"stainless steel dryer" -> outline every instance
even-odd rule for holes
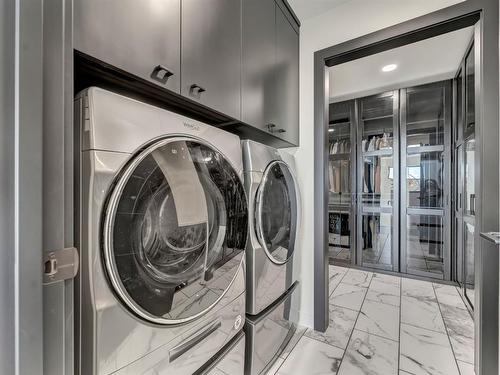
[[[193,374],[206,366],[214,367],[212,356],[235,349],[239,356],[230,358],[235,372],[241,374],[243,363],[242,350],[245,309],[245,267],[244,252],[247,235],[247,204],[242,179],[242,160],[239,138],[216,128],[98,88],[89,88],[78,95],[75,101],[75,119],[80,128],[76,143],[77,213],[76,220],[81,261],[81,269],[77,282],[77,332],[79,347],[77,353],[78,371],[83,375]]]
[[[242,142],[245,187],[248,196],[249,226],[249,238],[246,251],[247,269],[247,314],[256,315],[260,313],[290,289],[296,280],[293,271],[293,257],[296,246],[296,237],[299,215],[298,211],[299,207],[296,181],[288,165],[284,162],[277,149],[252,141],[246,140]]]
[[[248,196],[249,224],[249,238],[246,249],[247,271],[247,302],[245,374],[250,375],[264,374],[278,357],[292,336],[296,328],[293,310],[298,311],[298,282],[293,271],[293,259],[296,248],[296,238],[299,216],[299,200],[296,182],[290,167],[281,157],[278,150],[252,141],[242,141],[245,187]]]

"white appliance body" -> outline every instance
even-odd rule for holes
[[[81,128],[75,145],[77,200],[76,224],[81,267],[77,280],[77,361],[80,375],[131,374],[192,374],[230,343],[232,338],[241,334],[245,319],[245,285],[246,199],[241,181],[243,168],[239,138],[216,128],[98,88],[89,88],[78,95],[75,101],[75,121]],[[142,185],[134,183],[140,173],[144,173]],[[230,185],[232,194],[223,188]]]
[[[297,185],[293,174],[288,165],[284,162],[276,149],[253,141],[243,140],[242,144],[244,168],[244,181],[248,198],[249,224],[249,237],[246,250],[247,314],[254,316],[262,312],[288,291],[297,280],[293,272],[293,264],[298,223],[300,217]]]

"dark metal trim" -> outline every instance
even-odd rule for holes
[[[437,11],[391,27],[342,43],[334,47],[327,48],[318,52],[323,53],[335,47],[336,52],[325,59],[325,64],[328,66],[336,65],[406,45],[420,41],[469,26],[473,26],[480,18],[479,12],[483,7],[471,7],[460,4]],[[480,1],[472,1],[470,0],[466,3],[479,3]],[[464,8],[464,13],[460,12],[460,8]],[[411,24],[411,28],[406,27]]]
[[[298,17],[291,6],[290,5],[287,0],[275,0],[275,2],[279,5],[281,2],[295,22],[296,23],[296,27],[300,27],[301,25],[300,19]]]

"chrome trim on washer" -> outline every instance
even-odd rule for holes
[[[276,165],[279,165],[287,170],[290,174],[294,185],[294,189],[295,193],[293,199],[297,200],[297,184],[295,176],[292,172],[288,165],[284,161],[280,160],[275,160],[268,164],[265,170],[260,184],[257,191],[255,204],[256,208],[255,215],[256,226],[256,230],[257,238],[269,259],[275,264],[282,265],[288,262],[292,257],[295,250],[295,242],[294,245],[294,249],[290,255],[283,261],[276,260],[269,250],[266,241],[265,242],[262,226],[262,214],[261,216],[263,201],[262,203],[262,198],[264,190],[264,186],[266,185],[271,168]],[[298,223],[297,211],[292,219],[297,223]]]

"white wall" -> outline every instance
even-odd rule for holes
[[[345,2],[325,13],[302,21],[300,41],[300,147],[287,150],[296,157],[297,172],[302,199],[302,216],[299,237],[301,272],[301,323],[308,326],[313,326],[313,269],[314,253],[313,249],[314,201],[314,191],[313,138],[314,126],[313,55],[315,51],[331,46],[437,10],[458,3],[462,0],[352,0]]]

